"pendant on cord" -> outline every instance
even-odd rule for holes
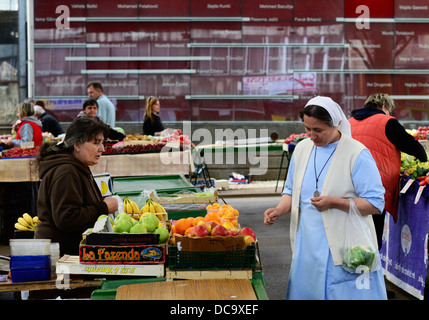
[[[313,194],[315,198],[316,197],[319,197],[320,196],[320,192],[316,189]]]

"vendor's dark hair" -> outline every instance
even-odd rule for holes
[[[94,105],[96,105],[98,109],[98,106],[99,108],[97,101],[94,99],[90,99],[86,100],[83,104],[83,110],[87,109],[86,108],[86,107]]]
[[[328,126],[333,127],[333,121],[328,111],[324,108],[317,105],[308,105],[303,109],[299,111],[299,116],[303,122],[304,115],[308,116],[309,117],[313,117],[323,122],[328,125]]]
[[[58,143],[56,142],[50,142],[42,144],[40,151],[39,161],[43,160],[44,157],[55,154],[62,153],[72,153],[74,150],[74,144],[78,142],[82,143],[94,140],[98,134],[102,133],[105,139],[107,139],[109,135],[109,131],[110,127],[100,120],[96,118],[80,117],[73,121],[69,126],[66,132],[65,136],[64,141]]]

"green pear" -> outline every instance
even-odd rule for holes
[[[155,222],[147,213],[146,217],[145,215],[141,221],[140,219],[140,223],[146,226],[148,232],[153,232],[157,227],[159,223],[159,220],[156,218],[158,222]]]
[[[114,231],[120,233],[125,232],[129,232],[130,229],[133,225],[131,217],[126,213],[119,213],[114,220],[114,226],[115,224]]]
[[[146,226],[140,223],[135,224],[133,227],[132,226],[129,232],[130,233],[147,233],[147,229]]]
[[[108,216],[105,214],[103,214],[99,216],[97,220],[97,221],[102,219]]]
[[[166,243],[168,241],[169,237],[169,232],[166,228],[161,226],[162,227],[158,227],[154,232],[160,235],[159,242],[161,244]]]
[[[147,213],[144,217],[144,218],[153,220],[153,221],[155,224],[157,228],[159,223],[160,222],[157,216],[153,213]]]

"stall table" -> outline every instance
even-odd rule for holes
[[[93,174],[109,173],[111,177],[130,176],[182,174],[189,174],[191,159],[190,150],[185,151],[167,152],[156,153],[136,154],[104,155],[102,156],[98,165],[90,167]],[[0,182],[16,182],[39,181],[37,162],[37,158],[17,158],[9,159],[5,158],[0,160]]]
[[[250,281],[245,279],[203,279],[201,280],[184,280],[160,282],[143,283],[137,284],[125,285],[118,288],[116,296],[116,300],[257,300],[253,287]]]

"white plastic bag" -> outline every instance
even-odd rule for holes
[[[350,199],[350,208],[346,223],[346,233],[342,267],[345,270],[351,273],[361,273],[364,271],[374,271],[379,270],[380,266],[379,260],[378,245],[373,240],[371,236],[371,231],[369,227],[365,222],[365,219],[372,219],[372,216],[362,216],[354,203],[353,199]]]

